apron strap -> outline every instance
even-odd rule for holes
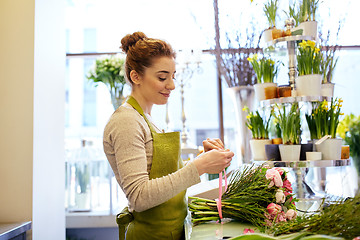
[[[128,207],[125,207],[116,217],[116,221],[118,225],[119,231],[119,240],[124,240],[125,238],[125,234],[127,227],[130,222],[134,220],[133,214],[128,211]]]
[[[141,107],[133,96],[130,95],[126,101],[128,103],[136,110],[137,110],[142,117],[143,115],[143,117],[147,123],[151,131],[152,132],[156,132],[156,131],[150,122],[145,115]]]

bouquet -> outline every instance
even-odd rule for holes
[[[117,102],[117,99],[121,101],[123,97],[123,93],[124,85],[126,84],[124,67],[125,63],[124,59],[116,56],[111,56],[107,56],[97,59],[94,66],[89,72],[87,76],[87,79],[97,84],[97,83],[101,82],[106,85],[106,86],[110,92],[112,99],[113,104],[116,109],[122,102]]]
[[[321,67],[322,55],[320,51],[320,48],[316,47],[316,43],[313,41],[309,41],[311,40],[305,41],[303,40],[299,45],[298,51],[297,55],[298,71],[299,76],[313,74],[321,74]]]
[[[258,110],[254,112],[249,112],[249,108],[244,106],[243,111],[244,111],[248,112],[246,126],[251,130],[253,139],[269,139],[269,125],[271,117],[271,115],[267,120],[264,116],[264,120],[263,118],[260,114]]]
[[[250,223],[262,230],[278,222],[292,220],[296,218],[297,214],[295,210],[295,201],[298,201],[293,197],[291,184],[287,178],[285,171],[280,168],[267,169],[264,165],[258,166],[253,165],[251,166],[246,166],[243,171],[239,170],[235,171],[228,187],[222,197],[221,206],[220,206],[223,217]],[[192,221],[194,225],[211,221],[221,220],[219,214],[218,201],[195,197],[188,197],[192,200],[189,204],[189,210],[191,211]]]
[[[273,114],[281,130],[281,132],[283,144],[300,144],[301,126],[300,110],[298,104],[299,103],[293,103],[288,113],[286,111],[286,107],[284,104],[281,108],[279,105],[276,105],[278,112]]]
[[[336,132],[339,122],[339,117],[344,114],[341,113],[341,109],[343,100],[336,98],[337,99],[332,99],[330,103],[330,108],[329,103],[325,100],[322,102],[317,102],[313,104],[312,110],[310,114],[304,114],[309,128],[311,139],[319,139],[326,135],[331,135],[331,138],[336,138]]]
[[[264,56],[263,58],[259,59],[257,54],[256,54],[252,56],[254,57],[250,57],[247,59],[251,64],[254,70],[257,77],[257,82],[260,83],[273,83],[278,73],[279,63],[281,62],[276,62],[271,59]]]

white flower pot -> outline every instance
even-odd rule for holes
[[[322,75],[318,74],[312,74],[308,75],[304,75],[296,77],[295,82],[296,90],[297,92],[297,96],[320,96],[321,94],[321,89]]]
[[[331,139],[327,139],[320,144],[316,144],[316,142],[317,140],[314,141],[316,150],[317,151],[322,153],[322,159],[327,160],[337,160],[341,159],[341,153],[342,143],[342,139],[340,138],[329,138]]]
[[[272,41],[273,40],[272,36],[272,32],[273,28],[269,28],[269,29],[264,30],[262,34],[262,37],[265,44],[266,42],[266,44]]]
[[[280,144],[279,147],[280,154],[281,158],[281,161],[299,161],[300,157],[301,144],[292,145]]]
[[[267,92],[269,93],[276,92],[277,84],[275,83],[259,83],[254,85],[255,94],[257,101],[260,101],[273,98],[273,94],[267,94]]]
[[[270,144],[273,142],[269,139],[251,139],[250,142],[250,146],[252,154],[252,159],[255,160],[266,160],[265,145]]]
[[[305,36],[310,36],[314,39],[312,40],[317,40],[317,22],[315,21],[306,21],[299,24],[298,29],[302,29],[303,31],[302,35]]]
[[[324,83],[322,84],[321,85],[321,96],[329,97],[333,97],[334,91],[334,85],[336,84],[332,83]]]

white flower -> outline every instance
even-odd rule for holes
[[[276,201],[276,203],[284,203],[286,199],[286,198],[282,190],[278,189],[275,195]]]
[[[288,220],[292,220],[296,218],[297,214],[297,212],[295,210],[291,209],[290,209],[286,212],[285,216]]]

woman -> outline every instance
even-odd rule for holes
[[[128,200],[130,206],[117,216],[120,239],[124,239],[124,234],[126,226],[126,239],[184,239],[183,221],[187,213],[186,209],[185,192],[187,188],[200,182],[200,176],[205,173],[218,173],[229,165],[234,154],[228,150],[224,150],[222,142],[218,139],[208,139],[204,141],[205,152],[184,166],[180,156],[180,137],[179,132],[173,132],[165,133],[155,126],[151,118],[151,109],[154,104],[166,104],[171,93],[175,88],[174,82],[175,68],[175,53],[169,44],[161,40],[148,38],[140,31],[124,37],[121,41],[123,51],[127,54],[125,65],[126,77],[132,88],[131,94],[127,101],[114,112],[104,130],[104,150],[117,180]]]

